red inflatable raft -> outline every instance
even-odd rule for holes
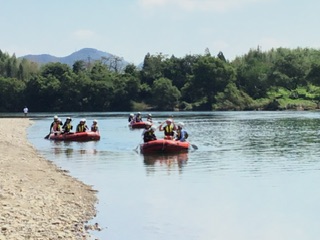
[[[135,123],[130,123],[129,126],[130,128],[135,129],[140,129],[145,128],[146,125],[145,122],[133,122]]]
[[[84,132],[69,133],[61,134],[55,134],[53,133],[49,135],[48,139],[52,140],[63,141],[95,141],[100,140],[100,134],[97,132],[89,131]]]
[[[151,141],[144,143],[140,145],[140,152],[143,153],[157,153],[161,152],[165,153],[184,152],[188,151],[190,146],[190,143],[186,141],[187,142],[183,142],[172,140],[163,139],[159,139],[157,140]]]

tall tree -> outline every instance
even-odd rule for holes
[[[233,66],[235,66],[237,70],[237,86],[244,91],[249,94],[252,98],[256,99],[266,97],[266,94],[269,87],[268,80],[267,76],[270,69],[271,64],[268,58],[266,53],[262,53],[259,48],[257,49],[251,49],[248,54],[238,58],[233,62]]]
[[[177,105],[181,96],[181,94],[177,87],[173,86],[171,80],[166,78],[161,78],[156,80],[155,80],[152,87],[153,100],[153,104],[156,105],[158,110],[166,110],[170,111],[174,109]]]
[[[191,80],[191,84],[189,86],[189,91],[193,91],[193,101],[206,101],[204,106],[205,110],[212,110],[212,105],[215,101],[215,95],[216,93],[224,90],[228,83],[235,81],[235,69],[231,65],[224,62],[218,58],[205,55],[207,56],[200,57],[195,64],[193,71],[193,76]]]
[[[141,72],[141,82],[144,83],[149,84],[147,85],[151,86],[154,80],[161,78],[159,77],[163,77],[163,63],[162,63],[165,58],[165,56],[160,53],[160,54],[153,56],[148,53],[145,57],[144,59],[143,66]]]

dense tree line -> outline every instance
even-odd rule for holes
[[[225,110],[290,109],[300,108],[309,109],[314,109],[318,107],[320,98],[320,51],[315,49],[301,48],[294,49],[280,48],[264,52],[259,47],[229,62],[221,51],[214,57],[207,48],[203,55],[187,55],[183,58],[169,57],[162,54],[152,55],[146,54],[141,69],[131,63],[120,70],[106,63],[103,59],[93,62],[77,61],[71,66],[59,63],[51,63],[40,66],[34,63],[0,51],[0,112],[19,112],[26,104],[32,112],[47,112],[94,111],[177,110],[199,111]]]

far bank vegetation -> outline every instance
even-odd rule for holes
[[[122,68],[115,68],[106,63],[105,59],[89,62],[81,60],[77,61],[71,66],[57,62],[40,66],[25,59],[21,60],[0,51],[0,112],[20,112],[25,105],[34,112],[111,111],[141,111],[145,110],[166,111],[193,111],[268,110],[311,110],[319,108],[320,98],[320,51],[315,49],[301,48],[294,49],[280,48],[264,52],[258,48],[251,50],[246,54],[231,61],[227,60],[221,51],[215,57],[206,49],[204,55],[187,55],[182,58],[160,54],[152,55],[148,53],[145,57],[141,68],[131,64],[127,65]]]

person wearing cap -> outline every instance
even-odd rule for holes
[[[143,121],[141,115],[141,114],[142,113],[138,112],[135,117],[134,120],[134,122],[142,122]]]
[[[144,142],[148,142],[150,141],[157,140],[157,139],[154,132],[155,132],[156,128],[157,127],[152,126],[152,123],[148,122],[145,122],[145,128],[142,134],[142,135]]]
[[[93,122],[91,126],[91,131],[95,132],[99,132],[98,121],[97,120],[93,120]]]
[[[147,116],[147,121],[152,123],[153,122],[152,119],[152,115],[149,113]]]
[[[62,127],[64,133],[69,133],[73,128],[72,124],[71,123],[72,120],[71,117],[67,117],[65,122],[64,123]]]
[[[54,132],[53,128],[56,123],[57,123],[59,118],[58,117],[56,114],[53,119],[53,122],[51,123],[49,132],[51,133]]]
[[[61,130],[62,122],[60,118],[57,119],[55,119],[55,120],[52,127],[51,132],[53,132],[55,135],[60,134],[62,129]]]
[[[162,122],[159,126],[159,131],[164,131],[164,136],[165,134],[164,138],[167,139],[173,139],[174,134],[176,130],[176,128],[175,124],[174,124],[172,119],[168,118],[165,122],[167,124],[163,127],[164,122],[163,124]]]
[[[86,124],[86,119],[81,119],[79,123],[76,128],[76,132],[85,132],[89,129],[88,128]]]
[[[188,137],[188,133],[187,132],[184,128],[184,124],[183,122],[179,122],[177,125],[177,131],[176,138],[175,140],[183,142],[185,142]]]
[[[132,123],[134,120],[134,115],[132,112],[129,116],[128,121],[130,123]]]

